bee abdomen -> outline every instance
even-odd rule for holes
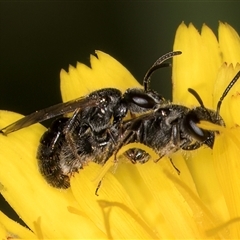
[[[62,169],[60,165],[60,161],[59,154],[61,151],[62,147],[65,137],[63,133],[63,129],[68,119],[69,118],[60,118],[55,121],[52,125],[43,135],[40,141],[40,146],[39,144],[37,155],[39,171],[50,185],[57,188],[61,188],[65,189],[70,186],[70,180],[69,175],[65,174]]]

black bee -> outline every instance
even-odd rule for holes
[[[58,188],[68,188],[70,176],[86,165],[90,160],[102,164],[104,164],[114,152],[124,129],[123,124],[123,120],[129,112],[132,118],[137,114],[142,114],[152,110],[156,106],[166,100],[163,97],[149,88],[151,74],[158,68],[168,66],[164,61],[182,53],[179,51],[174,51],[166,54],[159,58],[147,72],[144,78],[143,85],[144,88],[137,88],[127,89],[123,95],[120,90],[112,88],[107,88],[95,91],[88,95],[65,103],[61,103],[33,113],[23,118],[0,130],[5,135],[36,123],[50,119],[63,114],[72,113],[72,117],[61,117],[54,121],[49,129],[45,132],[41,138],[37,154],[39,168],[41,173],[49,184]],[[134,149],[126,152],[126,155],[134,162],[138,161],[143,162],[148,158],[148,154],[140,149]]]
[[[198,107],[191,109],[181,105],[174,104],[165,100],[154,106],[152,110],[142,114],[141,115],[126,121],[123,121],[119,135],[117,144],[114,148],[114,152],[113,153],[115,162],[117,162],[117,154],[122,147],[132,143],[140,143],[145,145],[154,150],[159,157],[153,161],[158,162],[163,156],[168,156],[181,149],[186,150],[194,150],[204,145],[210,148],[213,148],[215,136],[215,132],[200,128],[197,124],[201,121],[207,121],[222,126],[226,125],[219,113],[221,105],[223,100],[240,76],[240,70],[229,84],[223,93],[218,102],[216,111],[206,108],[203,103],[200,97],[195,90],[189,88],[188,91],[196,98],[200,105]],[[141,149],[135,148],[131,148],[124,154],[134,163],[144,163],[149,160],[150,157],[148,153]],[[178,173],[179,175],[180,171],[176,167],[170,157],[170,162]],[[95,195],[98,195],[98,191],[101,185],[101,180],[96,188]]]
[[[191,109],[181,105],[174,104],[170,102],[164,101],[154,106],[153,110],[137,117],[124,122],[122,126],[122,135],[119,139],[118,144],[115,148],[115,161],[118,151],[125,145],[135,142],[141,143],[153,149],[160,157],[154,161],[158,162],[163,156],[167,156],[174,152],[178,151],[179,149],[188,150],[194,150],[203,145],[213,148],[215,135],[214,131],[205,130],[200,128],[197,124],[203,120],[222,126],[226,125],[219,113],[222,102],[229,91],[239,78],[240,76],[240,70],[226,88],[218,102],[216,111],[206,108],[203,103],[200,97],[194,89],[187,89],[198,101],[201,106]],[[138,162],[146,159],[147,153],[138,149],[131,149],[135,155],[138,155]]]

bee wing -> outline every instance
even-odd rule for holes
[[[15,122],[1,129],[0,132],[1,132],[6,135],[10,133],[21,129],[29,126],[36,123],[44,121],[48,119],[54,118],[54,117],[68,113],[74,112],[76,109],[80,108],[84,108],[97,105],[97,99],[93,99],[86,97],[82,97],[77,99],[76,99],[63,103],[57,104],[41,110],[35,112],[22,118]]]

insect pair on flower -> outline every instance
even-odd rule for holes
[[[106,88],[95,91],[86,96],[63,103],[58,104],[31,114],[1,129],[1,132],[6,135],[10,133],[39,122],[59,116],[41,138],[37,153],[39,169],[41,173],[48,183],[54,187],[61,188],[68,188],[70,185],[70,177],[76,172],[83,168],[91,161],[104,165],[113,154],[116,162],[117,160],[117,154],[122,147],[128,144],[137,142],[145,145],[153,149],[159,156],[156,162],[164,156],[168,155],[181,149],[186,150],[194,150],[205,144],[212,149],[214,142],[215,132],[203,129],[197,126],[199,122],[204,120],[219,125],[224,126],[224,122],[220,115],[220,110],[221,104],[224,98],[240,76],[240,71],[236,75],[226,88],[219,100],[216,111],[205,108],[202,100],[195,90],[187,89],[198,101],[201,106],[191,109],[182,105],[175,104],[166,100],[158,93],[153,90],[149,87],[151,75],[157,69],[162,67],[171,66],[164,61],[182,53],[179,51],[173,51],[166,54],[159,58],[146,73],[143,82],[143,88],[132,88],[128,89],[123,93],[119,90],[115,88]],[[136,148],[132,148],[127,150],[124,154],[132,163],[144,163],[148,161],[150,157],[148,153],[141,149]],[[62,115],[72,113],[72,117],[66,117]],[[130,119],[126,120],[126,115],[130,115]]]

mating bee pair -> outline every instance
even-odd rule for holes
[[[113,88],[107,88],[95,91],[86,96],[65,103],[61,103],[33,113],[23,118],[0,130],[5,135],[31,125],[35,123],[44,121],[68,113],[72,113],[72,117],[60,117],[54,121],[49,129],[45,132],[41,138],[37,153],[38,164],[41,173],[48,183],[54,187],[61,188],[68,188],[70,185],[70,177],[84,167],[88,162],[92,161],[103,165],[114,154],[115,160],[118,152],[122,147],[130,143],[139,142],[153,149],[159,156],[158,160],[165,156],[182,149],[187,150],[193,150],[198,148],[204,144],[211,148],[213,147],[215,132],[198,128],[197,124],[202,120],[223,126],[224,122],[219,114],[222,101],[232,87],[240,76],[240,72],[235,76],[222,95],[218,103],[216,111],[205,108],[201,99],[197,92],[192,89],[188,89],[191,94],[199,101],[200,106],[192,109],[166,101],[162,96],[149,88],[150,78],[153,73],[156,69],[170,65],[164,61],[182,53],[179,51],[174,51],[166,54],[159,58],[147,72],[143,81],[143,88],[134,88],[128,89],[122,94],[120,90]],[[129,149],[124,154],[134,163],[138,162],[143,163],[149,160],[149,155],[144,150],[138,149]],[[125,117],[130,112],[131,120],[125,120]]]

